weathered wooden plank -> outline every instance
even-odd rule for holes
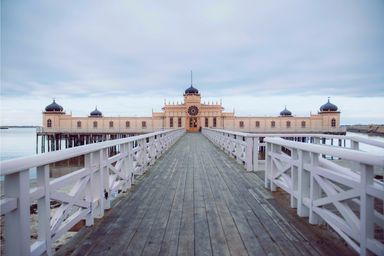
[[[201,180],[203,189],[205,206],[206,210],[207,220],[209,227],[209,231],[212,250],[212,254],[218,256],[224,255],[222,256],[230,255],[229,249],[226,240],[224,232],[222,227],[220,218],[216,206],[211,188],[208,179],[208,175],[205,168],[204,169],[204,164],[201,164],[201,170],[203,175]],[[200,163],[203,163],[203,157],[200,154]]]
[[[186,166],[189,160],[189,147],[187,143],[188,139],[186,137],[180,144],[181,148],[177,148],[177,150],[184,149],[186,153],[183,156],[185,160],[178,170],[181,174],[181,178],[180,178],[172,205],[171,210],[166,229],[161,246],[160,250],[159,255],[177,255],[179,235],[181,219],[182,215],[184,194],[185,190],[185,186],[187,170]]]
[[[85,241],[85,247],[81,246],[73,253],[78,254],[88,254],[88,253],[101,255],[105,253],[110,254],[121,254],[124,249],[132,238],[144,215],[155,198],[154,197],[160,187],[164,185],[156,180],[155,178],[160,170],[166,169],[169,164],[167,161],[173,159],[176,152],[175,150],[170,150],[163,160],[158,162],[153,166],[152,170],[145,174],[146,178],[139,185],[137,189],[130,198],[122,203],[121,207],[112,209],[113,213],[108,220],[107,218],[102,222],[99,229],[104,230],[104,235],[99,237],[97,233],[95,233]],[[96,241],[100,239],[100,243],[94,243],[91,247],[87,241]],[[161,183],[168,181],[161,179]],[[105,237],[108,237],[108,241],[105,241]],[[132,189],[135,190],[135,185]]]
[[[178,255],[194,255],[194,209],[193,202],[194,204],[193,197],[193,177],[194,173],[193,164],[193,156],[190,152],[189,158],[187,164],[187,173],[186,178],[184,195],[182,213],[182,217],[180,225],[179,239],[178,246]]]
[[[208,176],[208,180],[210,184],[212,190],[213,196],[221,222],[229,249],[232,255],[248,255],[248,254],[232,216],[228,208],[224,197],[231,196],[226,191],[222,191],[219,185],[219,176],[215,171],[211,164],[207,161],[204,162],[205,166]]]
[[[324,250],[320,251],[307,239],[308,235],[302,233],[286,219],[285,212],[275,209],[277,205],[271,193],[263,188],[263,184],[255,174],[244,171],[243,167],[230,158],[199,134],[187,134],[150,168],[147,172],[120,203],[107,212],[104,218],[96,222],[93,228],[86,228],[79,232],[82,236],[77,238],[77,242],[70,242],[66,249],[58,252],[59,255],[225,255],[323,255]]]
[[[208,222],[206,212],[205,202],[203,190],[202,185],[202,174],[201,162],[199,162],[199,158],[198,154],[193,154],[194,183],[193,181],[194,189],[194,229],[195,233],[194,235],[195,239],[195,243],[194,247],[196,255],[200,255],[207,256],[212,255],[212,251],[210,237]]]
[[[241,203],[242,203],[242,200],[238,200],[239,196],[232,194],[232,192],[227,185],[223,176],[226,170],[219,169],[217,163],[213,160],[212,155],[207,155],[209,159],[207,160],[211,163],[212,168],[217,175],[218,179],[217,179],[221,194],[223,194],[223,198],[225,201],[239,232],[241,238],[247,250],[250,255],[266,255],[260,244],[257,238],[250,227],[245,215],[248,211],[243,211]]]
[[[167,198],[165,198],[157,216],[152,226],[143,251],[142,255],[159,255],[161,247],[168,223],[171,214],[172,206],[174,202],[176,196],[177,190],[180,184],[182,177],[182,173],[180,170],[181,165],[180,162],[184,161],[184,158],[181,158],[177,165],[174,166],[173,172],[175,176],[174,182],[169,185]]]
[[[286,253],[298,255],[309,255],[308,249],[302,244],[306,241],[296,232],[294,228],[284,221],[275,211],[260,193],[252,193],[254,194],[247,193],[251,187],[248,182],[244,182],[242,175],[231,175],[231,179],[228,179],[228,182],[234,182],[233,191],[238,190],[240,194],[248,203],[261,221],[265,227],[266,232],[270,233],[272,239],[277,242],[278,246],[281,247],[281,251]],[[223,164],[222,169],[225,169],[225,165],[232,172],[241,173],[245,172],[233,163],[226,160],[226,156],[222,155],[218,164]],[[260,188],[256,184],[252,186],[255,190]],[[255,207],[255,199],[257,204],[263,207]],[[220,152],[214,152],[214,154],[220,154]],[[265,243],[262,245],[269,245],[269,243]],[[312,253],[318,254],[314,250]],[[218,155],[215,159],[220,158]]]

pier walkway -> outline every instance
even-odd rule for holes
[[[58,250],[57,255],[263,255],[352,255],[356,253],[342,244],[341,239],[333,235],[326,229],[308,224],[288,207],[288,200],[284,200],[279,192],[275,192],[274,196],[264,188],[263,181],[253,172],[248,172],[239,164],[215,146],[201,134],[186,134],[144,174],[138,183],[133,185],[129,192],[123,195],[107,213],[91,227],[85,227],[69,242]]]

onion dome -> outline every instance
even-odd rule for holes
[[[327,112],[331,111],[332,112],[336,112],[338,109],[338,107],[330,102],[330,98],[328,96],[328,102],[321,106],[320,109],[321,112]]]
[[[96,109],[91,112],[89,117],[102,117],[102,112],[101,112],[97,109],[97,105],[95,108]]]
[[[192,84],[190,87],[185,90],[185,94],[198,94],[199,93],[198,89],[194,88]]]
[[[56,103],[54,98],[53,101],[53,102],[45,108],[45,111],[48,112],[63,112],[63,107]]]
[[[292,116],[292,112],[288,110],[287,109],[285,105],[285,109],[280,112],[280,116]]]

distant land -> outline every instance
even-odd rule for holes
[[[346,126],[347,131],[352,132],[365,133],[369,135],[373,135],[384,136],[384,124],[376,125],[377,124],[366,125],[362,125],[358,124],[356,125],[344,125],[345,128]]]
[[[23,126],[0,126],[0,129],[17,128],[38,128],[42,126],[39,126],[25,125]]]

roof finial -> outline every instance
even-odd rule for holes
[[[53,101],[55,104],[55,97],[53,97]]]
[[[287,105],[285,105],[285,106],[285,111],[287,108],[286,109]]]
[[[193,86],[193,74],[191,69],[191,86]]]
[[[328,97],[328,104],[330,101],[330,97]]]

